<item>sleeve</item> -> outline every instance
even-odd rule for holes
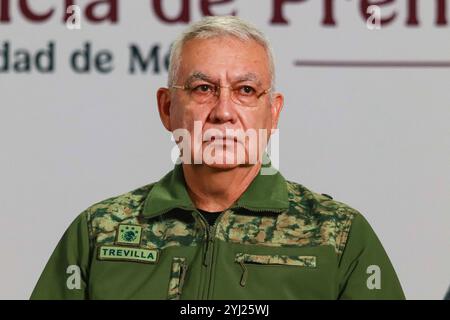
[[[444,300],[450,300],[450,286],[446,294],[445,295]]]
[[[392,265],[381,243],[369,224],[362,215],[357,214],[353,219],[346,245],[339,264],[339,299],[389,299],[404,300],[405,297],[398,278]]]
[[[47,300],[78,299],[88,299],[88,270],[90,258],[90,244],[87,220],[87,213],[83,211],[72,223],[66,231],[52,254],[33,291],[30,299],[34,300],[43,299]]]

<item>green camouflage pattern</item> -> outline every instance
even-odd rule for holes
[[[289,204],[289,209],[282,212],[276,216],[239,215],[232,210],[227,210],[217,228],[216,238],[228,242],[244,244],[255,244],[278,247],[283,246],[310,246],[329,245],[335,248],[336,254],[342,254],[346,243],[352,220],[358,212],[345,204],[332,200],[325,196],[315,193],[296,183],[287,181]]]
[[[289,209],[272,216],[239,214],[237,209],[226,210],[216,228],[215,238],[228,242],[244,244],[253,244],[278,247],[283,246],[312,246],[329,245],[333,247],[337,254],[341,254],[345,246],[352,219],[358,212],[347,205],[311,191],[299,184],[287,181]],[[201,224],[193,220],[189,223],[173,218],[161,216],[155,219],[143,219],[141,215],[144,202],[152,185],[148,185],[119,196],[107,199],[94,205],[87,209],[90,233],[95,245],[114,244],[119,224],[129,224],[142,226],[142,237],[140,247],[154,249],[162,249],[172,246],[189,246],[196,245],[202,241],[203,233]]]
[[[235,258],[235,262],[252,263],[258,264],[275,265],[285,265],[307,267],[316,268],[316,256],[300,256],[276,255],[260,255],[241,253],[237,253]]]
[[[93,205],[86,210],[88,218],[88,225],[90,237],[95,245],[107,245],[114,244],[119,224],[141,225],[142,229],[142,235],[140,247],[151,249],[162,249],[173,246],[188,246],[195,245],[201,240],[204,233],[201,229],[201,225],[194,220],[190,223],[184,222],[175,218],[162,216],[154,219],[144,219],[141,215],[142,209],[146,198],[153,185],[151,184],[116,197],[110,198]]]
[[[223,300],[236,299],[405,299],[402,289],[391,263],[378,238],[362,215],[347,205],[311,191],[299,184],[286,181],[280,174],[271,176],[258,175],[254,181],[231,207],[223,212],[213,226],[208,226],[204,218],[195,208],[187,192],[181,166],[177,167],[157,183],[144,186],[119,196],[107,199],[91,206],[75,219],[65,233],[48,262],[32,294],[32,299],[219,299]],[[383,272],[379,290],[367,287],[367,267],[377,265]],[[72,265],[78,266],[80,271],[80,288],[69,287],[67,281],[73,277],[65,272]],[[125,236],[119,237],[121,229]]]
[[[170,275],[169,281],[168,296],[168,300],[179,300],[181,296],[185,275],[187,271],[187,265],[186,258],[174,257],[172,261],[172,265]]]

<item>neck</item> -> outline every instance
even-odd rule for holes
[[[214,212],[222,211],[228,209],[244,192],[259,172],[261,164],[249,166],[239,166],[235,168],[227,170],[213,168],[203,165],[187,165],[183,164],[183,170],[188,192],[193,202],[196,207],[205,211]]]

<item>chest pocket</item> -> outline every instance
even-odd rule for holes
[[[242,253],[237,253],[235,257],[235,262],[241,266],[242,270],[242,275],[240,281],[240,285],[244,288],[251,277],[249,268],[253,268],[253,266],[261,266],[258,268],[271,267],[264,273],[269,277],[272,273],[290,268],[292,269],[299,268],[305,268],[312,269],[316,268],[317,264],[316,256],[309,256],[303,255],[299,256],[289,255],[261,255]],[[265,272],[262,270],[250,270],[253,272]]]

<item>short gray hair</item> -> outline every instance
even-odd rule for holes
[[[273,52],[269,41],[264,34],[251,24],[235,16],[208,16],[193,24],[182,33],[173,43],[171,48],[169,64],[168,85],[169,87],[173,85],[181,63],[181,53],[183,46],[188,40],[197,39],[205,39],[226,36],[233,36],[243,41],[254,40],[265,48],[269,62],[269,69],[271,76],[271,91],[273,91],[275,86],[275,70]]]

